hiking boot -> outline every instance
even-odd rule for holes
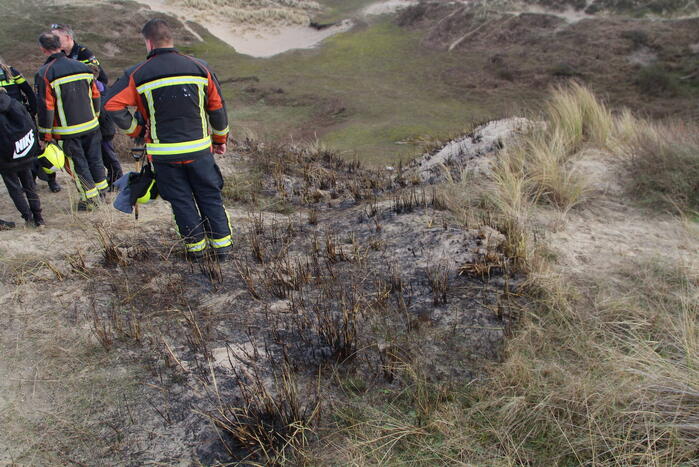
[[[187,251],[185,254],[185,259],[188,261],[195,263],[202,262],[205,258],[205,250],[201,250],[203,251],[191,252]]]
[[[7,221],[0,219],[0,230],[5,230],[14,229],[16,225],[15,223],[11,221]]]
[[[41,214],[34,214],[34,216],[33,223],[35,227],[40,228],[45,226],[45,222]]]
[[[61,187],[56,180],[50,180],[48,183],[49,188],[51,192],[55,193],[60,192],[62,188]]]

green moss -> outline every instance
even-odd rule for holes
[[[322,141],[344,152],[355,154],[362,161],[379,164],[394,162],[398,159],[414,155],[415,148],[394,143],[432,133],[456,132],[472,122],[491,116],[461,89],[444,82],[440,77],[457,64],[458,58],[447,53],[427,50],[419,46],[420,33],[400,28],[385,18],[375,23],[328,39],[318,49],[293,51],[267,59],[256,59],[230,52],[221,53],[218,47],[198,45],[190,49],[194,53],[206,53],[221,79],[254,76],[260,80],[255,86],[261,88],[280,88],[284,90],[284,99],[295,102],[294,107],[274,105],[261,101],[251,103],[244,89],[250,84],[233,83],[224,85],[224,93],[231,103],[231,118],[234,126],[253,129],[256,134],[289,136],[296,129],[295,135],[318,135]]]

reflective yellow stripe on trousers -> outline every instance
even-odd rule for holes
[[[227,247],[232,245],[232,237],[233,236],[229,235],[220,239],[209,239],[209,243],[212,248],[222,248]]]
[[[194,243],[187,243],[186,246],[187,251],[191,253],[201,252],[202,251],[206,248],[207,244],[206,239],[202,239],[201,241]]]
[[[228,235],[224,237],[217,239],[209,239],[209,244],[213,249],[220,248],[224,248],[232,245],[232,235]],[[226,214],[227,221],[229,230],[229,233],[233,231],[230,220],[230,217],[224,205],[224,210]]]

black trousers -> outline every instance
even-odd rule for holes
[[[108,188],[101,152],[101,135],[98,129],[94,131],[78,137],[62,140],[62,147],[67,157],[67,163],[70,173],[74,180],[82,200],[92,199],[98,196],[99,192]]]
[[[223,248],[231,246],[231,232],[228,217],[223,204],[221,192],[223,185],[223,179],[212,153],[197,156],[193,161],[188,163],[170,163],[154,161],[156,183],[161,197],[170,202],[180,235],[184,238],[188,252],[198,252],[207,248],[207,241],[214,248]]]
[[[8,192],[16,207],[25,221],[29,221],[33,220],[35,215],[41,217],[42,210],[39,197],[36,191],[36,187],[33,175],[30,167],[0,174],[7,188]]]
[[[101,150],[103,164],[107,171],[107,180],[110,186],[114,181],[118,180],[123,174],[122,168],[112,142],[113,138],[102,135]]]

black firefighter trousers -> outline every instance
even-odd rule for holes
[[[156,183],[160,197],[170,202],[179,233],[185,240],[187,252],[195,254],[203,251],[207,246],[207,242],[215,250],[227,249],[232,245],[231,231],[228,217],[223,204],[221,192],[223,185],[223,179],[220,170],[216,164],[213,153],[198,155],[192,161],[167,163],[153,160]]]
[[[101,136],[98,128],[94,131],[80,136],[62,140],[62,147],[67,157],[66,161],[70,174],[74,180],[82,201],[86,201],[96,198],[100,192],[108,188],[101,152]]]
[[[42,211],[39,197],[36,191],[36,187],[31,168],[27,167],[18,170],[5,172],[1,174],[10,196],[23,219],[28,222],[42,219]]]

